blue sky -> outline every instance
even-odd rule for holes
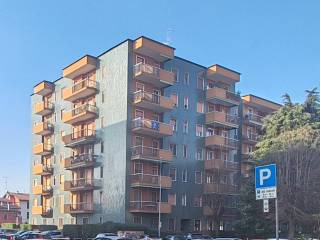
[[[8,186],[10,190],[28,191],[29,187],[29,165],[31,148],[30,141],[30,95],[35,84],[42,80],[55,80],[62,74],[61,69],[86,53],[96,55],[127,38],[135,38],[140,35],[145,35],[162,42],[166,41],[167,30],[171,29],[171,45],[176,48],[176,55],[207,66],[217,63],[236,70],[242,73],[242,78],[238,88],[242,94],[251,93],[279,102],[283,93],[288,92],[295,101],[303,101],[305,95],[304,90],[319,86],[320,64],[319,1],[267,0],[269,1],[237,0],[182,1],[177,0],[145,1],[70,0],[66,1],[61,0],[49,1],[37,0],[19,1],[12,0],[8,1],[0,1],[0,83],[0,99],[2,103],[0,126],[2,136],[0,140],[0,193],[4,191],[4,177],[8,177]]]

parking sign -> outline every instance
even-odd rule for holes
[[[271,164],[269,165],[259,166],[255,168],[255,180],[256,198],[257,200],[264,199],[269,199],[276,198],[277,196],[277,171],[276,166],[275,164]]]

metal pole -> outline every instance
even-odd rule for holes
[[[279,240],[279,224],[278,209],[278,200],[279,199],[275,198],[275,209],[276,225],[276,240]]]
[[[162,198],[161,187],[161,163],[160,161],[159,179],[159,194],[158,209],[158,236],[159,240],[161,236],[161,203],[162,199],[160,198]]]

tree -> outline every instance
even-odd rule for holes
[[[314,219],[313,215],[320,212],[319,205],[317,202],[320,196],[320,180],[318,176],[320,169],[320,132],[319,99],[317,89],[313,89],[307,92],[307,97],[304,104],[292,103],[290,96],[286,93],[283,97],[284,101],[284,106],[273,114],[264,119],[263,136],[257,146],[257,150],[252,154],[256,164],[276,163],[278,168],[278,196],[280,221],[288,226],[288,236],[292,240],[299,225],[311,224]]]

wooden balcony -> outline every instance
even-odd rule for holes
[[[51,218],[53,214],[53,209],[50,207],[36,206],[32,206],[32,215],[41,215],[43,217],[47,218]]]
[[[97,81],[88,79],[85,79],[73,85],[72,87],[64,89],[62,93],[63,99],[69,101],[73,102],[78,100],[80,99],[87,98],[95,94],[99,91],[99,85]]]
[[[155,214],[159,213],[159,202],[149,201],[130,201],[130,212],[133,213],[151,213]],[[170,214],[172,211],[172,207],[169,203],[163,202],[161,202],[160,205],[160,213],[165,214]]]
[[[44,156],[45,155],[49,155],[53,153],[53,146],[51,144],[41,143],[39,144],[37,144],[33,146],[33,154],[38,155],[40,155]]]
[[[220,194],[231,195],[235,195],[239,194],[238,187],[234,185],[229,184],[217,183],[205,183],[204,186],[204,193],[207,194]]]
[[[74,147],[80,145],[92,144],[93,143],[97,141],[96,132],[95,130],[88,129],[84,129],[79,131],[73,132],[72,134],[64,135],[62,139],[66,147]]]
[[[243,132],[242,137],[243,142],[248,143],[256,144],[260,139],[262,137],[258,134],[250,133],[244,133]]]
[[[221,88],[215,87],[207,89],[206,94],[206,100],[211,103],[216,104],[222,105],[227,107],[231,107],[236,106],[240,104],[240,95],[237,94]]]
[[[94,57],[89,55],[86,55],[80,59],[63,69],[63,77],[70,78],[72,79],[80,75],[85,74],[95,69],[96,69],[97,63],[97,58]]]
[[[40,95],[45,96],[49,94],[53,93],[54,89],[54,83],[52,83],[47,81],[43,81],[41,82],[34,87],[34,94],[36,94]]]
[[[53,173],[53,168],[51,165],[39,164],[38,164],[33,166],[33,171],[32,171],[34,175],[52,175]]]
[[[143,55],[148,56],[160,62],[175,58],[174,57],[174,48],[171,47],[162,43],[155,41],[145,37],[141,37],[137,39],[136,39],[133,45],[133,48],[136,53]]]
[[[137,118],[133,120],[131,125],[132,129],[132,132],[139,134],[146,135],[153,137],[159,138],[167,136],[172,136],[173,134],[173,129],[171,125],[170,124],[166,124],[158,121],[146,119],[138,118]]]
[[[136,106],[154,111],[154,112],[161,113],[173,110],[174,106],[174,104],[172,100],[168,97],[163,96],[152,93],[145,92],[146,91],[141,91],[134,92],[133,95],[133,101]]]
[[[161,181],[159,175],[143,174],[132,174],[131,177],[131,186],[133,187],[137,187],[156,188],[160,188],[160,182],[161,184],[161,188],[164,189],[170,189],[172,186],[172,182],[171,177],[165,176],[161,176]]]
[[[211,148],[216,148],[225,149],[236,150],[238,146],[238,141],[234,139],[228,138],[218,135],[207,135],[205,139],[205,146]]]
[[[255,114],[251,114],[247,113],[249,114],[245,114],[243,120],[245,124],[252,126],[262,127],[263,125],[263,120],[264,116],[259,115]]]
[[[100,179],[74,179],[76,180],[65,181],[64,184],[63,190],[66,191],[74,192],[87,191],[91,191],[100,188],[102,183]]]
[[[43,102],[36,103],[34,106],[34,114],[37,114],[43,116],[48,115],[52,113],[53,113],[54,109],[54,105],[51,103],[47,101],[43,101]]]
[[[149,147],[143,146],[133,146],[131,149],[131,159],[134,160],[140,160],[156,162],[168,163],[172,162],[173,155],[171,151],[162,149]]]
[[[205,170],[209,170],[213,171],[215,170],[228,171],[238,171],[239,169],[239,165],[237,162],[225,161],[221,159],[211,159],[213,160],[208,160],[204,161],[205,163]]]
[[[46,196],[48,195],[52,195],[53,191],[52,186],[48,185],[38,185],[33,187],[32,188],[32,193],[35,195],[42,195]]]
[[[94,167],[98,165],[96,160],[98,156],[97,155],[89,154],[80,154],[82,155],[75,156],[71,156],[65,159],[64,168],[67,168],[65,169],[70,170],[84,168]]]
[[[80,106],[73,109],[73,110],[63,113],[62,120],[65,123],[71,124],[75,124],[93,119],[97,118],[98,116],[98,109],[96,106],[88,104],[84,104]]]
[[[158,67],[157,67],[142,63],[139,63],[134,66],[134,76],[137,80],[155,85],[157,87],[162,88],[166,87],[171,86],[174,84],[175,78],[174,73],[165,70]]]
[[[208,80],[209,79],[217,81],[224,82],[231,84],[233,84],[240,81],[240,73],[217,64],[215,64],[208,68],[207,73]]]
[[[42,135],[43,136],[52,134],[54,130],[54,128],[53,124],[52,124],[48,122],[41,122],[37,123],[37,124],[33,126],[33,133],[38,135]]]
[[[227,129],[235,129],[239,127],[239,117],[236,115],[231,115],[224,112],[213,111],[211,112],[206,113],[205,119],[207,125],[211,125]]]

